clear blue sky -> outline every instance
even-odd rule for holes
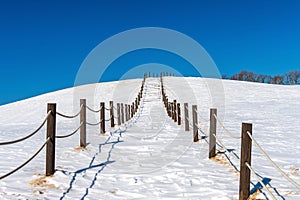
[[[39,0],[18,1],[13,0],[9,1],[1,1],[0,6],[0,70],[0,105],[44,93],[73,86],[76,74],[81,64],[90,51],[101,42],[113,35],[129,29],[141,27],[163,27],[179,31],[191,37],[197,41],[205,48],[217,65],[222,74],[232,75],[244,69],[269,75],[281,74],[294,69],[300,69],[300,1],[296,0],[269,1],[265,0],[209,0],[205,1],[197,0],[120,0],[78,1]],[[173,55],[162,54],[153,50],[148,56],[145,62],[164,62],[164,55],[169,58]],[[116,63],[130,65],[130,61],[134,63],[134,56],[144,57],[142,52],[137,52],[131,57],[121,58]],[[104,81],[117,80],[121,75],[111,69],[111,73],[107,73]],[[139,65],[144,61],[141,58]]]

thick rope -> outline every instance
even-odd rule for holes
[[[240,139],[241,137],[240,136],[236,136],[229,131],[224,125],[217,117],[214,113],[214,117],[217,121],[228,134],[229,136],[235,139]]]
[[[269,188],[266,187],[266,186],[258,176],[257,174],[251,166],[246,162],[245,164],[254,176],[259,183],[265,188],[272,198],[272,199],[277,200],[276,198],[269,189]]]
[[[106,120],[104,121],[106,122],[111,121],[111,118],[110,118]]]
[[[79,112],[76,114],[71,116],[63,114],[59,112],[56,112],[56,114],[62,117],[72,119],[70,118],[75,118],[80,115],[81,112],[83,108],[83,105],[81,105]]]
[[[228,149],[221,141],[216,135],[217,134],[213,134],[213,135],[216,139],[221,147],[225,149],[225,151],[232,155],[233,155],[234,158],[238,161],[240,160],[238,159],[240,158],[236,157],[237,156],[228,150]]]
[[[280,172],[282,176],[286,178],[286,180],[287,180],[297,188],[300,189],[300,185],[297,183],[292,179],[283,171],[281,169],[267,154],[263,149],[257,142],[253,137],[249,131],[247,131],[247,133],[248,135],[257,147],[265,157],[273,166],[276,169]]]
[[[35,154],[25,162],[21,165],[15,169],[10,172],[6,174],[1,176],[0,179],[0,180],[9,176],[16,172],[22,168],[26,165],[40,153],[45,146],[50,140],[50,138],[49,136],[45,142]]]
[[[201,124],[199,123],[197,124],[196,125],[197,129],[203,134],[208,137],[208,136],[201,128],[199,124]],[[190,126],[192,127],[189,127],[193,129],[193,126],[190,122]]]
[[[97,113],[101,111],[102,110],[102,106],[99,110],[95,110],[91,108],[88,106],[85,107],[92,112]]]
[[[96,126],[100,124],[103,120],[99,121],[101,122],[96,123],[92,123],[86,122],[86,124],[92,126]]]
[[[60,139],[69,137],[73,135],[77,132],[78,132],[78,131],[81,127],[83,124],[83,122],[81,122],[80,126],[74,131],[71,133],[67,135],[60,136],[56,136],[56,138]]]
[[[41,125],[34,131],[30,134],[24,137],[13,141],[3,142],[0,143],[0,147],[2,145],[7,145],[17,143],[25,140],[31,137],[37,133],[37,132],[41,130],[42,126],[43,127],[51,113],[51,111],[49,111],[47,115]]]

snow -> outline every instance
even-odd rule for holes
[[[99,126],[87,126],[87,139],[88,145],[85,150],[77,148],[79,143],[79,133],[67,139],[56,139],[56,171],[53,177],[45,177],[45,149],[33,161],[16,173],[0,181],[0,199],[7,199],[238,199],[239,175],[234,168],[239,169],[239,161],[227,152],[214,160],[208,160],[208,141],[203,139],[196,143],[192,143],[192,131],[184,132],[184,125],[178,126],[168,117],[162,103],[159,78],[148,78],[139,110],[133,119],[115,129],[108,128],[106,135],[99,135]],[[282,86],[202,78],[164,77],[164,84],[170,100],[176,99],[182,104],[188,102],[191,117],[191,104],[197,104],[199,125],[204,132],[208,133],[209,123],[209,108],[214,107],[218,108],[218,116],[226,128],[234,135],[240,136],[242,122],[253,122],[253,136],[269,155],[291,178],[300,184],[300,161],[299,156],[300,150],[298,129],[300,131],[300,86]],[[141,79],[135,79],[115,82],[101,83],[66,89],[46,94],[0,107],[0,141],[12,140],[23,137],[37,128],[46,116],[46,104],[56,102],[58,111],[70,115],[79,111],[79,98],[86,98],[88,106],[99,110],[99,102],[104,101],[107,107],[110,100],[117,102],[130,104],[135,98],[141,85]],[[45,140],[45,127],[33,137],[21,143],[0,147],[0,176],[17,167],[35,153]],[[277,199],[300,199],[300,191],[282,177],[253,145],[252,166],[262,177],[271,179],[269,187]],[[57,135],[69,134],[79,126],[79,118],[67,119],[57,116]],[[223,144],[239,156],[240,153],[240,140],[231,138],[218,123],[217,134]],[[100,120],[98,114],[87,111],[87,122],[94,123]],[[265,189],[262,193],[256,197],[262,199],[270,198]],[[255,186],[258,182],[252,176],[252,182]],[[230,161],[225,158],[226,154]],[[225,152],[221,147],[220,151]]]

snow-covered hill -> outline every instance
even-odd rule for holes
[[[87,149],[83,151],[77,148],[79,141],[79,134],[65,139],[56,139],[56,171],[53,177],[44,178],[45,166],[45,151],[43,150],[33,161],[16,173],[0,181],[0,198],[5,199],[238,199],[239,177],[235,167],[239,170],[239,161],[227,152],[214,160],[208,160],[208,145],[205,138],[197,143],[192,143],[192,132],[184,132],[184,126],[177,126],[166,114],[161,98],[159,78],[149,78],[146,82],[142,103],[136,116],[117,130],[109,129],[106,135],[100,135],[98,126],[87,126]],[[270,156],[291,178],[300,184],[300,144],[300,86],[282,86],[199,78],[164,77],[166,92],[171,100],[175,98],[181,103],[188,102],[190,111],[192,104],[198,105],[199,123],[202,130],[207,134],[209,125],[209,108],[218,107],[218,115],[229,132],[236,136],[240,136],[242,122],[253,122],[253,136]],[[79,111],[79,98],[86,98],[88,106],[98,109],[100,101],[104,101],[108,107],[108,101],[124,103],[132,103],[141,85],[141,79],[116,82],[94,84],[58,91],[0,107],[0,141],[8,141],[27,135],[40,125],[46,115],[46,105],[53,102],[57,103],[57,111],[71,115]],[[7,173],[28,159],[45,141],[45,127],[31,138],[21,143],[0,147],[0,175]],[[300,199],[300,191],[282,177],[263,156],[257,148],[253,145],[252,166],[262,177],[271,179],[269,187],[277,199]],[[217,134],[227,148],[240,155],[240,140],[230,137],[219,123]],[[79,119],[65,119],[57,116],[57,135],[68,134],[78,127]],[[96,123],[99,119],[99,115],[88,111],[87,122]],[[260,198],[270,197],[265,189],[263,194],[259,194]],[[253,185],[257,184],[256,179],[252,178]],[[221,147],[219,151],[226,152]]]

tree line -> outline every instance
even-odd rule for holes
[[[273,76],[261,74],[257,74],[249,71],[244,70],[240,72],[236,74],[235,74],[228,78],[225,74],[221,77],[224,79],[236,80],[243,81],[255,82],[262,83],[276,84],[287,85],[293,85],[300,84],[300,71],[296,70],[291,71],[283,75],[277,75]]]

